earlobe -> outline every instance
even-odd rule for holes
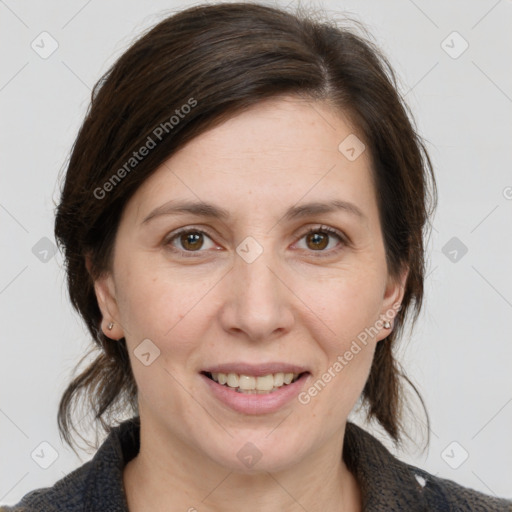
[[[380,322],[382,326],[381,334],[378,340],[386,338],[393,330],[394,319],[401,307],[409,272],[407,267],[401,274],[398,279],[390,277],[389,276],[384,296],[383,305]]]
[[[102,324],[103,333],[109,338],[117,340],[125,336],[121,325],[119,321],[119,312],[116,298],[115,287],[111,274],[105,274],[99,278],[94,282],[94,286],[97,299],[103,317]]]
[[[119,313],[116,296],[115,284],[111,273],[105,273],[95,279],[91,273],[91,261],[88,255],[86,257],[86,267],[94,283],[94,288],[97,302],[103,317],[102,322],[102,330],[106,337],[117,339],[123,338],[124,334],[119,321]]]

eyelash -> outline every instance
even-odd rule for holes
[[[315,251],[311,251],[314,255],[314,257],[326,257],[326,255],[321,253],[327,253],[330,257],[332,254],[336,254],[345,247],[349,245],[349,242],[343,233],[328,226],[322,225],[311,228],[300,236],[299,240],[312,233],[321,233],[337,237],[341,243],[341,247],[327,251],[323,250]],[[185,257],[198,257],[203,252],[208,252],[203,250],[193,251],[183,251],[172,246],[171,243],[182,234],[193,233],[199,233],[208,236],[209,238],[213,238],[209,233],[199,228],[187,227],[188,228],[183,228],[169,234],[164,241],[164,245],[170,248],[170,250],[179,254]]]

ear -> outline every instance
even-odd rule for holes
[[[91,272],[91,259],[89,253],[85,258],[86,267],[94,283],[94,287],[98,305],[103,316],[102,323],[102,332],[109,338],[117,340],[124,337],[124,332],[119,320],[120,316],[116,296],[115,284],[111,273],[106,273],[95,279]],[[113,324],[112,328],[108,329],[109,324]]]
[[[376,338],[377,342],[387,337],[393,330],[394,319],[398,312],[401,306],[409,273],[409,268],[405,267],[402,271],[398,278],[389,276],[387,282],[382,304],[382,308],[380,313],[379,332]],[[385,328],[383,324],[386,320],[391,324],[391,328]]]

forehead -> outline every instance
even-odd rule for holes
[[[362,136],[356,132],[348,117],[336,112],[328,104],[292,97],[279,97],[258,104],[193,139],[172,156],[143,183],[132,199],[137,211],[138,222],[153,208],[174,199],[185,199],[215,203],[234,210],[234,214],[243,215],[244,210],[255,206],[261,212],[272,204],[283,207],[298,203],[334,199],[359,203],[369,216],[377,213],[373,185],[370,155],[363,148]],[[354,159],[352,154],[346,152],[346,140],[360,145],[355,148],[360,154]]]

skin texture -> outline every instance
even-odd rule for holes
[[[388,273],[368,150],[351,162],[337,148],[355,130],[327,104],[285,96],[263,102],[192,140],[145,181],[125,207],[115,242],[112,271],[95,281],[95,290],[103,316],[102,329],[113,340],[125,336],[138,389],[141,421],[141,447],[139,455],[125,466],[124,481],[130,510],[230,510],[307,511],[362,510],[358,485],[341,457],[346,421],[366,382],[376,344],[391,332],[383,327],[323,389],[305,405],[294,399],[275,413],[254,415],[237,413],[215,399],[198,373],[209,365],[227,362],[287,362],[306,366],[311,373],[303,389],[307,390],[347,350],[360,333],[384,317],[402,298],[406,275],[392,281]],[[172,199],[202,200],[230,210],[231,218],[222,220],[187,214],[158,216],[143,224],[151,211]],[[300,203],[332,199],[352,202],[364,213],[364,219],[343,210],[288,221],[283,218],[285,210]],[[142,365],[133,351],[147,337],[160,349],[160,356],[149,366]],[[318,249],[305,232],[323,225],[342,231],[348,244],[330,234]],[[237,246],[250,235],[264,250],[251,264],[236,254]],[[263,456],[253,468],[247,468],[236,455],[247,442],[255,444]],[[186,236],[171,241],[169,235],[183,226],[208,232],[195,245],[188,245]],[[192,246],[193,258],[179,255]]]

